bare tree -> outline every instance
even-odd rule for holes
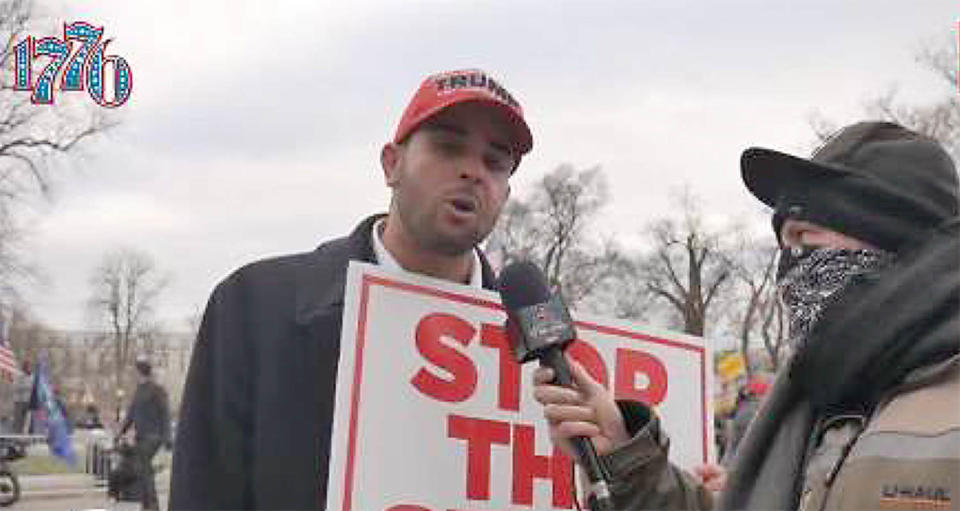
[[[190,338],[195,339],[199,334],[200,327],[202,323],[203,311],[198,308],[194,313],[193,313],[184,318],[183,323],[186,327],[189,334]]]
[[[40,279],[40,272],[35,266],[26,250],[29,234],[13,217],[8,207],[0,203],[0,301],[7,304],[23,303],[20,290],[27,286],[36,284]]]
[[[766,291],[765,299],[761,303],[759,316],[762,320],[759,329],[762,340],[774,372],[778,370],[781,364],[789,357],[791,347],[787,345],[788,335],[788,311],[779,298],[776,286]]]
[[[867,111],[870,116],[892,121],[926,135],[938,141],[956,158],[960,157],[960,100],[952,96],[931,104],[913,105],[898,103],[896,97],[896,89],[892,89],[867,103]]]
[[[565,265],[582,242],[584,229],[591,218],[609,200],[605,179],[599,168],[595,168],[576,173],[571,166],[561,166],[553,172],[544,176],[533,200],[540,205],[544,214],[542,218],[548,236],[542,262],[544,271],[550,281],[555,285],[559,285]]]
[[[52,333],[48,327],[34,317],[26,306],[16,301],[10,310],[9,340],[11,348],[18,360],[34,361],[49,346]]]
[[[596,313],[623,319],[638,321],[646,319],[652,308],[652,296],[642,284],[641,268],[636,262],[625,255],[619,255],[611,264],[610,276],[602,281],[594,288],[594,292],[586,299],[585,308]]]
[[[16,287],[33,282],[35,271],[20,251],[25,235],[24,228],[18,224],[16,212],[22,205],[23,199],[37,195],[48,197],[54,183],[55,171],[78,147],[115,124],[100,108],[89,101],[72,101],[73,98],[59,98],[56,105],[35,105],[30,102],[30,92],[13,90],[14,72],[12,74],[15,45],[29,35],[28,28],[34,17],[32,0],[0,0],[0,70],[4,71],[0,76],[0,286],[7,300],[16,300]],[[59,26],[50,30],[62,30]]]
[[[750,355],[751,337],[755,330],[758,323],[763,322],[762,314],[768,290],[774,286],[774,273],[777,251],[764,247],[758,250],[745,245],[740,253],[743,257],[734,262],[733,273],[737,281],[744,289],[746,299],[739,327],[740,351],[744,359],[748,376],[752,369]]]
[[[116,123],[103,114],[103,109],[84,102],[71,102],[66,98],[58,105],[38,107],[30,102],[28,92],[13,90],[12,73],[4,73],[8,78],[0,83],[0,204],[8,204],[34,189],[47,194],[52,184],[50,172],[57,157],[69,152],[80,144]],[[15,44],[28,35],[26,31],[32,15],[33,2],[29,0],[0,0],[0,69],[11,69]]]
[[[739,341],[739,350],[744,358],[746,369],[749,375],[755,365],[751,359],[751,347],[756,344],[756,339],[759,335],[774,370],[783,356],[783,344],[786,337],[784,311],[780,302],[776,282],[776,272],[779,253],[779,248],[767,242],[758,241],[752,237],[741,235],[730,261],[735,287],[731,297],[737,311],[732,319]]]
[[[940,100],[927,104],[913,105],[896,103],[894,89],[868,103],[868,111],[904,125],[938,140],[956,159],[960,159],[960,96],[956,93],[959,86],[957,65],[958,55],[957,41],[951,37],[939,45],[927,45],[917,53],[916,59],[919,64],[939,77],[948,92]]]
[[[502,267],[519,260],[532,260],[537,257],[540,247],[540,240],[544,233],[541,226],[537,224],[537,215],[533,210],[530,204],[518,198],[514,197],[507,201],[502,210],[496,226],[487,239],[486,252],[495,266]]]
[[[937,46],[928,45],[917,53],[916,60],[921,66],[937,75],[945,86],[945,95],[940,99],[927,104],[905,103],[899,99],[897,87],[890,87],[884,92],[866,101],[863,111],[868,117],[892,121],[931,137],[941,143],[956,160],[960,160],[960,97],[957,93],[958,81],[957,71],[958,49],[951,37],[944,44]],[[822,143],[837,129],[837,124],[816,113],[810,117],[810,124],[818,141]]]
[[[700,336],[704,334],[708,310],[723,290],[731,275],[731,265],[724,243],[724,233],[707,227],[696,205],[697,201],[689,189],[680,193],[680,219],[666,218],[656,221],[649,226],[648,233],[653,247],[641,260],[640,271],[647,290],[657,299],[668,304],[673,311],[681,318],[684,332]]]
[[[137,349],[151,349],[156,328],[151,322],[157,298],[169,279],[161,275],[152,258],[143,252],[131,249],[122,249],[105,255],[102,261],[92,274],[90,280],[92,292],[89,302],[90,310],[106,327],[108,333],[105,339],[111,346],[115,388],[126,390],[125,378]]]
[[[826,118],[819,112],[815,111],[808,116],[808,123],[813,131],[815,139],[811,149],[812,151],[827,141],[841,127],[835,122]]]
[[[610,240],[599,241],[587,236],[587,230],[597,214],[608,201],[606,181],[600,167],[579,171],[568,165],[561,165],[538,181],[528,200],[513,198],[507,203],[486,249],[502,266],[518,260],[530,260],[539,265],[551,286],[559,288],[566,302],[573,306],[589,297],[609,278],[623,267],[624,262],[616,245]]]

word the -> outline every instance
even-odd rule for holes
[[[448,437],[466,441],[467,451],[466,484],[466,497],[471,500],[490,500],[490,488],[491,456],[494,445],[510,446],[512,453],[512,481],[511,504],[530,506],[533,502],[533,485],[535,479],[548,479],[552,484],[552,507],[567,509],[573,507],[572,478],[572,462],[555,446],[550,456],[537,455],[534,451],[535,430],[532,425],[519,424],[450,414],[448,418]]]
[[[495,447],[510,449],[512,462],[511,472],[512,476],[510,503],[515,506],[531,506],[533,502],[535,479],[545,480],[549,482],[552,494],[551,507],[555,509],[570,509],[574,507],[573,478],[573,464],[556,446],[550,455],[537,455],[534,448],[535,440],[535,427],[527,424],[512,424],[507,422],[450,414],[447,418],[447,437],[463,444],[467,451],[466,482],[466,498],[473,501],[490,501],[491,457]],[[418,506],[406,505],[391,506],[388,511],[411,511],[425,509]]]

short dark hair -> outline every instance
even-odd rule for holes
[[[151,374],[152,369],[150,364],[145,361],[137,361],[135,364],[137,370],[141,375],[148,378]]]

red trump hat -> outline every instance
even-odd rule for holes
[[[393,142],[401,143],[425,121],[451,106],[466,102],[477,102],[487,104],[501,111],[510,124],[514,127],[513,148],[520,157],[532,149],[532,136],[529,128],[524,119],[522,109],[518,101],[498,82],[483,71],[476,69],[468,69],[441,73],[429,76],[424,80],[401,116]]]

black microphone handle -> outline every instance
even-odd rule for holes
[[[606,469],[602,464],[592,442],[587,437],[579,436],[571,439],[572,446],[593,488],[590,500],[595,511],[605,511],[614,509],[611,502],[607,484],[609,479]],[[564,352],[559,346],[551,346],[543,351],[539,359],[541,367],[549,367],[556,373],[552,383],[569,388],[574,388],[574,381],[571,375],[569,366],[564,356]]]

